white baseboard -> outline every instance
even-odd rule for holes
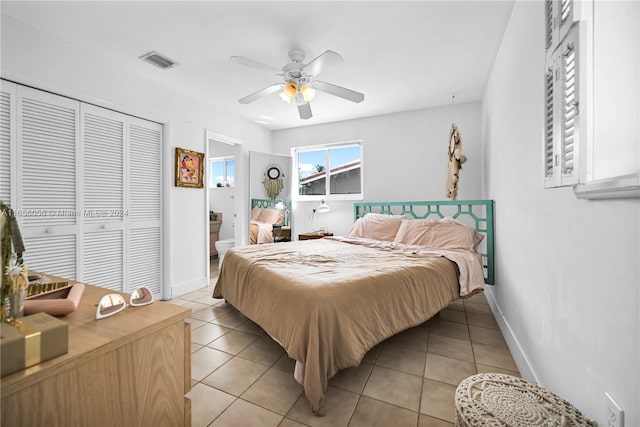
[[[208,288],[208,281],[207,277],[202,277],[200,278],[194,279],[183,283],[177,284],[171,286],[171,292],[169,298],[172,299],[200,289]]]
[[[496,320],[503,335],[522,378],[535,383],[539,384],[538,378],[517,338],[503,314],[495,298],[493,286],[485,286],[485,295]]]

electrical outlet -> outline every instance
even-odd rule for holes
[[[606,427],[624,427],[624,413],[622,410],[608,393],[605,392],[606,404],[606,418],[605,416]]]

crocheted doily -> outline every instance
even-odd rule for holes
[[[514,427],[518,426],[535,427],[596,426],[596,424],[584,417],[573,405],[551,392],[537,385],[520,378],[498,373],[482,373],[470,377],[462,381],[457,388],[455,396],[457,426],[505,426]]]

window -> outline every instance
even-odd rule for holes
[[[300,147],[292,149],[292,154],[298,171],[297,180],[297,199],[317,199],[321,198],[336,199],[362,199],[362,145],[360,141],[342,143],[307,147]]]
[[[235,187],[235,182],[234,177],[235,163],[234,159],[231,155],[230,157],[221,157],[209,159],[210,169],[210,179],[209,186],[210,188],[219,187]]]
[[[544,163],[545,187],[574,185],[573,191],[577,198],[595,199],[640,197],[640,161],[638,140],[640,135],[638,120],[640,105],[638,88],[640,72],[640,7],[638,2],[577,1],[571,0],[546,0],[546,33]]]

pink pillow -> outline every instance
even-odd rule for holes
[[[278,224],[282,222],[283,215],[281,211],[277,209],[273,208],[264,208],[257,219],[258,221],[273,224]]]
[[[403,220],[402,216],[369,213],[357,220],[348,236],[353,237],[365,238],[383,241],[394,241],[399,228]]]
[[[255,208],[252,208],[250,216],[251,220],[257,221],[262,211],[262,208],[257,207],[253,207]]]
[[[397,233],[395,240],[396,243],[410,244],[415,245],[425,245],[425,242],[429,241],[429,234],[432,226],[435,222],[434,220],[420,219],[410,220],[405,218],[402,222]]]
[[[472,228],[459,224],[427,220],[404,220],[398,231],[395,242],[400,243],[427,246],[427,247],[445,249],[461,249],[475,251],[484,236]]]

